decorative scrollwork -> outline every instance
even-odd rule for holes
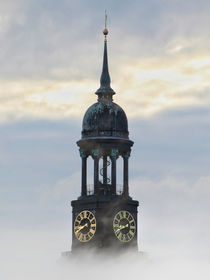
[[[111,163],[108,159],[106,162],[106,166],[107,167],[102,167],[100,170],[100,175],[103,176],[104,174],[104,172],[105,168],[107,168]],[[106,180],[107,178],[107,183],[110,183],[111,179],[110,181],[110,178],[107,177]]]

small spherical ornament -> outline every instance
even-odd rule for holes
[[[103,31],[103,34],[106,36],[108,33],[108,29],[106,27]]]

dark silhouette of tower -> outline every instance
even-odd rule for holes
[[[82,165],[81,195],[78,199],[71,202],[73,209],[73,223],[72,246],[72,253],[88,249],[94,249],[102,251],[111,250],[115,252],[120,252],[129,248],[137,251],[137,213],[138,201],[132,199],[129,195],[129,172],[128,167],[130,154],[133,143],[129,138],[128,125],[126,114],[120,106],[113,102],[113,96],[115,93],[110,86],[110,78],[108,69],[107,46],[107,38],[108,30],[105,28],[103,32],[105,36],[104,45],[103,67],[100,82],[100,88],[95,92],[98,97],[98,101],[88,108],[83,119],[82,130],[82,138],[76,143],[79,147]],[[94,162],[92,172],[94,180],[93,186],[87,185],[87,169],[88,157]],[[118,161],[121,156],[123,160],[123,187],[118,187],[117,180]]]

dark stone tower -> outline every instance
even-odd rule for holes
[[[72,252],[84,251],[84,249],[95,249],[101,251],[111,250],[115,252],[121,252],[129,248],[137,251],[137,213],[138,201],[132,199],[129,195],[129,176],[128,166],[131,149],[133,142],[129,139],[128,124],[126,114],[120,106],[113,102],[113,96],[115,93],[110,86],[110,78],[108,70],[107,45],[106,37],[109,31],[105,28],[103,32],[105,36],[104,47],[103,67],[100,82],[100,88],[95,92],[98,96],[98,102],[89,107],[84,116],[82,128],[82,138],[76,143],[79,146],[82,165],[81,195],[78,199],[71,202],[73,209],[73,223]],[[94,180],[93,187],[87,185],[87,160],[89,156],[94,163],[92,172]],[[118,160],[121,156],[123,160],[123,185],[120,189],[117,184],[117,174]],[[110,178],[108,174],[110,169]]]

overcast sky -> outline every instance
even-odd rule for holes
[[[3,233],[3,243],[10,242],[18,233],[41,231],[40,236],[44,239],[42,232],[62,232],[56,250],[69,250],[71,240],[71,216],[70,201],[80,195],[80,160],[76,141],[80,139],[82,118],[87,108],[98,99],[94,93],[98,89],[102,65],[104,16],[104,10],[107,9],[109,34],[108,41],[109,67],[113,88],[116,92],[114,99],[126,112],[129,122],[130,138],[135,141],[130,160],[130,191],[132,196],[140,201],[139,218],[139,240],[140,248],[152,255],[168,255],[176,250],[189,257],[210,260],[210,208],[209,204],[210,194],[210,55],[210,2],[206,0],[195,1],[167,0],[128,1],[64,0],[1,0],[0,5],[0,179],[0,227]]]

